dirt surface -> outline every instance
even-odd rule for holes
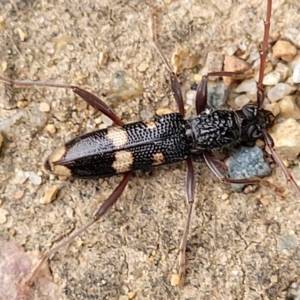
[[[197,175],[197,189],[195,209],[189,237],[187,256],[188,260],[186,285],[182,289],[172,286],[170,280],[177,270],[177,253],[186,217],[185,190],[185,167],[183,163],[156,169],[151,172],[136,172],[120,201],[103,219],[71,245],[63,249],[50,260],[50,270],[59,295],[57,299],[181,299],[286,299],[286,290],[292,282],[299,282],[300,254],[299,250],[300,210],[299,200],[285,181],[281,171],[276,168],[268,180],[283,189],[282,193],[275,193],[270,189],[261,187],[249,194],[233,192],[229,186],[219,182],[202,161],[195,163]],[[141,120],[140,111],[153,113],[164,106],[175,111],[176,107],[170,95],[166,70],[152,45],[149,30],[149,16],[154,7],[159,8],[158,27],[159,41],[168,59],[179,45],[185,45],[191,53],[200,53],[199,65],[204,65],[207,53],[219,51],[225,54],[228,47],[246,45],[248,53],[257,48],[262,40],[266,1],[257,0],[241,1],[220,0],[206,1],[80,1],[13,1],[2,0],[0,4],[0,68],[6,76],[17,79],[46,80],[79,85],[101,96],[109,91],[109,82],[116,71],[124,70],[145,89],[144,94],[136,98],[109,103],[124,122]],[[100,114],[91,108],[87,109],[83,102],[69,91],[50,88],[10,89],[1,85],[0,121],[10,118],[22,110],[26,112],[12,125],[3,132],[4,140],[1,151],[0,184],[2,215],[7,213],[0,232],[1,239],[14,241],[29,251],[36,249],[46,251],[77,228],[88,222],[102,201],[113,191],[122,177],[116,177],[97,180],[65,180],[46,174],[42,167],[44,159],[58,146],[80,134],[102,126]],[[271,40],[278,38],[278,34],[291,27],[299,28],[300,1],[274,1],[271,32]],[[56,183],[60,190],[56,200],[45,206],[39,202],[45,191]],[[186,70],[179,75],[184,95],[193,81],[193,70]],[[15,176],[29,171],[42,178],[41,184],[34,184],[29,179],[24,182]],[[50,103],[50,112],[40,112],[40,103]],[[53,123],[57,131],[50,133],[45,127]],[[294,166],[295,177],[300,180],[298,166]],[[31,299],[45,299],[36,295]]]

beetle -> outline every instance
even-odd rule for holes
[[[68,88],[81,97],[89,104],[95,107],[114,121],[116,127],[90,133],[76,138],[53,152],[47,159],[44,165],[47,171],[59,175],[70,175],[81,178],[105,177],[120,173],[125,173],[124,178],[114,192],[100,208],[90,222],[60,245],[48,252],[38,264],[29,281],[33,279],[43,262],[60,248],[68,243],[98,220],[119,198],[126,186],[130,178],[130,171],[186,160],[187,164],[187,186],[188,214],[186,226],[180,248],[180,263],[179,278],[183,279],[185,272],[185,254],[187,238],[194,198],[195,178],[191,157],[191,150],[195,150],[203,155],[209,166],[216,175],[225,181],[246,183],[257,182],[257,180],[234,180],[227,178],[224,171],[220,167],[219,161],[212,155],[212,151],[224,148],[231,148],[237,145],[252,142],[259,138],[264,138],[272,153],[275,160],[283,169],[285,174],[299,195],[299,188],[281,161],[275,150],[267,129],[273,125],[274,117],[270,112],[262,109],[264,94],[262,84],[264,66],[267,48],[269,24],[271,12],[271,0],[268,1],[267,21],[265,25],[265,31],[258,86],[257,105],[247,105],[237,112],[224,111],[214,111],[209,113],[205,112],[207,95],[207,81],[210,76],[230,76],[234,75],[227,72],[214,72],[207,74],[198,86],[196,98],[196,108],[197,116],[186,120],[184,116],[183,100],[178,80],[167,61],[156,40],[154,30],[153,39],[154,44],[166,65],[170,75],[171,87],[179,109],[179,113],[156,117],[152,121],[129,124],[124,124],[102,100],[77,86],[52,84],[41,82],[22,82],[6,78],[1,75],[0,80],[12,85],[27,86],[35,85]],[[102,169],[95,168],[95,164],[106,167]]]

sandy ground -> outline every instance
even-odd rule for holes
[[[233,192],[229,186],[219,182],[202,161],[195,163],[197,175],[197,189],[195,209],[190,232],[187,255],[188,261],[186,285],[181,289],[171,285],[170,280],[176,269],[177,249],[181,238],[186,217],[184,184],[185,168],[184,163],[155,169],[152,173],[136,172],[118,205],[102,220],[75,242],[63,249],[50,260],[50,269],[61,299],[200,299],[285,299],[287,289],[292,282],[299,282],[300,254],[299,250],[300,210],[299,201],[286,183],[280,170],[275,169],[268,180],[284,189],[282,194],[274,193],[269,189],[261,187],[249,194]],[[238,1],[223,0],[201,1],[113,1],[64,1],[2,0],[0,4],[0,65],[6,76],[20,79],[43,80],[76,84],[102,95],[109,91],[109,82],[116,71],[124,70],[145,88],[143,96],[121,102],[108,103],[125,122],[140,120],[140,111],[153,112],[160,107],[176,108],[170,96],[165,69],[159,57],[151,45],[148,22],[150,13],[154,6],[160,7],[159,22],[159,40],[166,55],[169,59],[177,46],[184,45],[192,52],[200,55],[200,65],[204,64],[207,53],[227,49],[233,45],[246,44],[249,52],[257,48],[262,39],[266,2],[260,0]],[[45,173],[42,167],[44,159],[53,149],[75,136],[98,126],[99,114],[92,109],[85,109],[84,103],[68,90],[30,88],[8,90],[1,99],[0,121],[15,115],[20,109],[15,106],[18,101],[25,101],[27,115],[19,120],[3,133],[4,141],[1,151],[0,180],[1,208],[7,210],[7,221],[0,225],[0,239],[16,241],[28,252],[38,248],[43,252],[88,221],[102,201],[110,194],[121,178],[115,177],[91,181],[81,180],[60,180]],[[274,0],[271,34],[271,39],[289,27],[299,27],[300,2]],[[55,184],[59,185],[60,191],[56,201],[47,205],[40,204],[39,200],[47,188]],[[21,184],[14,177],[20,170],[34,172],[42,177],[42,183],[36,186],[28,180]],[[186,70],[178,76],[185,93],[193,82],[192,70]],[[51,112],[38,112],[41,101],[51,105]],[[51,135],[44,127],[48,124],[54,124],[58,131]],[[298,176],[298,167],[294,167],[295,176]]]

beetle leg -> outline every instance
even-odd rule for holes
[[[179,253],[179,280],[180,285],[183,285],[185,276],[186,262],[186,249],[187,241],[191,219],[193,208],[194,199],[195,187],[195,175],[193,165],[191,158],[186,159],[187,166],[186,185],[186,192],[188,208],[187,213],[187,218],[184,233],[180,244]]]
[[[172,68],[165,56],[162,50],[160,45],[157,40],[156,29],[156,16],[153,14],[151,18],[151,28],[152,42],[155,48],[159,54],[162,60],[166,66],[170,76],[171,88],[173,94],[180,113],[184,118],[185,113],[184,110],[184,103],[182,95],[181,88],[176,75],[172,69]]]
[[[255,184],[261,182],[260,178],[255,177],[239,179],[233,179],[228,177],[226,172],[224,169],[222,162],[207,151],[204,151],[203,154],[205,160],[207,164],[211,170],[221,181],[229,183],[242,184]]]
[[[109,197],[100,207],[93,217],[93,219],[82,227],[80,229],[70,236],[60,244],[44,254],[40,261],[36,264],[31,273],[23,282],[27,285],[31,285],[38,274],[43,264],[49,257],[57,252],[62,248],[74,240],[78,236],[85,231],[98,220],[99,220],[101,216],[108,212],[111,207],[115,204],[121,195],[125,188],[130,178],[131,173],[129,172],[124,175],[123,179],[113,192]]]
[[[63,88],[72,89],[73,92],[81,97],[85,101],[90,105],[100,111],[108,117],[117,125],[123,125],[123,122],[121,120],[101,99],[87,91],[80,88],[76,86],[65,84],[60,84],[48,82],[36,81],[23,81],[13,80],[0,75],[0,81],[12,85],[16,87],[30,87],[35,86],[48,87]]]
[[[198,85],[197,87],[196,94],[196,101],[195,99],[196,111],[197,115],[201,113],[206,109],[207,105],[207,98],[208,94],[207,87],[208,78],[213,76],[232,77],[236,78],[237,79],[244,78],[246,74],[241,73],[231,72],[221,71],[217,71],[219,72],[211,72],[206,75],[202,77],[202,79]]]
[[[268,0],[267,9],[266,19],[264,22],[264,35],[262,45],[262,49],[259,54],[260,54],[260,63],[259,76],[257,86],[257,101],[258,109],[261,109],[263,104],[264,98],[263,80],[264,76],[265,65],[267,53],[269,36],[270,26],[270,22],[272,6],[272,0]]]
[[[282,170],[285,176],[287,181],[291,184],[299,197],[300,197],[300,189],[293,177],[284,164],[281,159],[274,147],[274,142],[272,138],[269,133],[265,130],[263,130],[264,139],[271,152],[273,158],[277,163]]]

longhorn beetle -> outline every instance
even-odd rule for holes
[[[140,122],[125,124],[101,99],[87,91],[72,85],[41,82],[19,81],[0,76],[0,80],[8,84],[21,87],[30,86],[43,86],[70,89],[89,104],[107,116],[116,124],[112,127],[88,133],[73,139],[57,149],[46,159],[44,166],[47,172],[57,175],[65,175],[80,178],[106,177],[121,173],[125,173],[123,179],[113,192],[97,211],[92,220],[57,246],[47,252],[35,267],[26,283],[31,283],[46,260],[53,254],[73,240],[103,216],[118,200],[125,188],[131,176],[131,171],[178,162],[185,160],[187,165],[186,190],[188,207],[186,224],[179,251],[179,279],[183,282],[186,264],[185,257],[186,247],[194,200],[195,178],[191,154],[195,152],[203,155],[208,165],[215,175],[223,181],[230,183],[257,183],[259,179],[229,179],[221,166],[221,162],[213,155],[213,150],[231,149],[238,145],[253,144],[258,139],[264,139],[271,152],[274,159],[283,171],[287,179],[300,197],[300,190],[293,178],[274,149],[273,140],[267,131],[274,123],[274,117],[272,113],[262,108],[264,100],[263,80],[269,34],[272,0],[268,0],[266,19],[264,23],[264,35],[260,57],[261,62],[259,72],[257,99],[257,104],[247,104],[239,111],[217,110],[210,112],[206,111],[207,101],[207,84],[209,76],[232,76],[236,74],[229,72],[212,72],[203,77],[197,88],[196,95],[196,116],[185,120],[184,103],[180,86],[176,76],[161,49],[156,39],[154,15],[151,20],[152,40],[155,47],[165,64],[170,76],[171,89],[177,104],[179,112],[156,117],[146,122]]]

